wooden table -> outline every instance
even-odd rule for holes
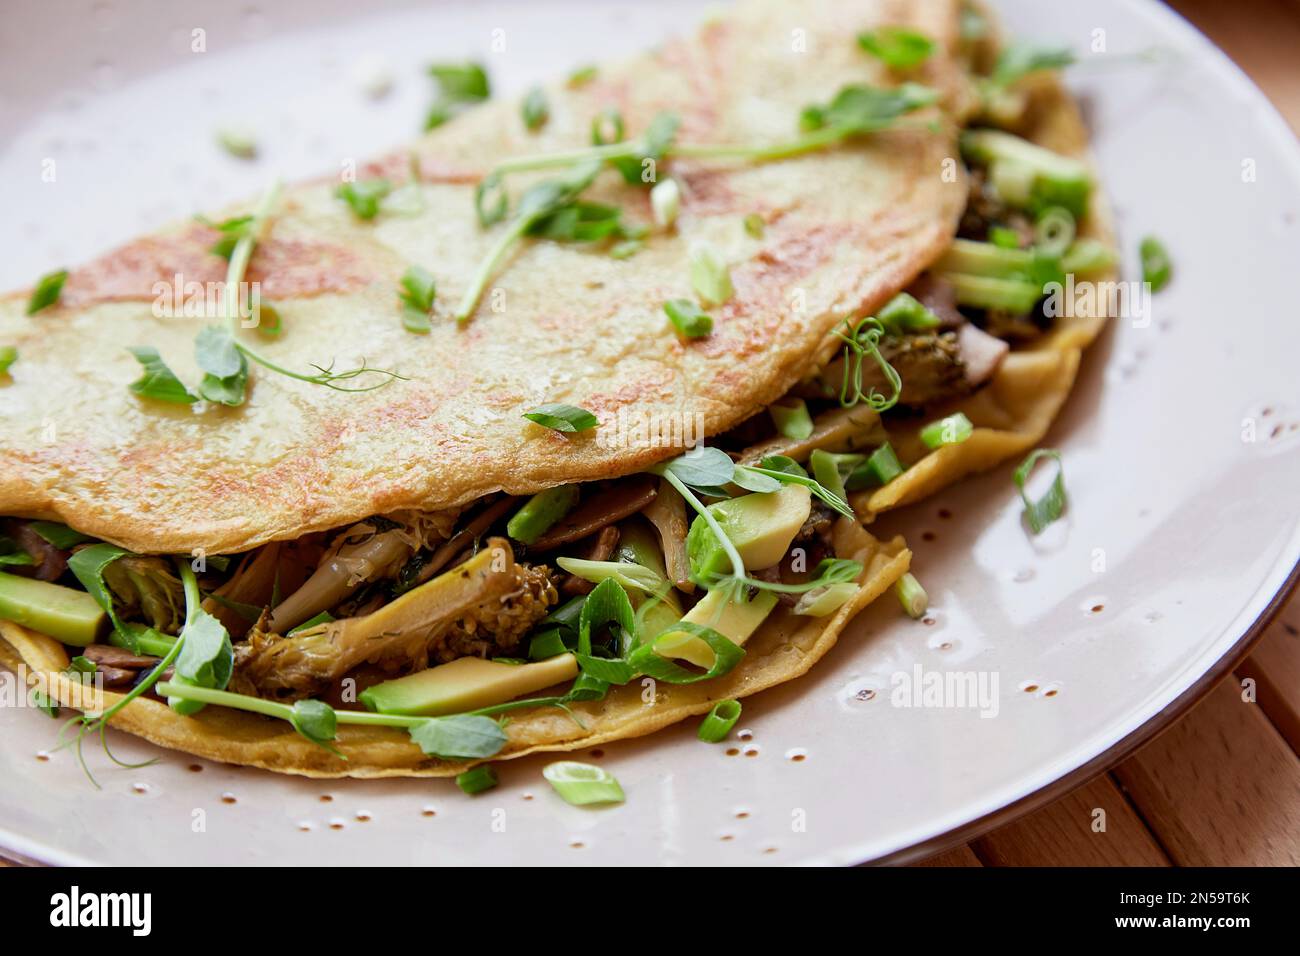
[[[1300,599],[1299,595],[1280,614],[1250,654],[1188,714],[1130,758],[1049,805],[965,845],[930,858],[919,865],[942,866],[1165,865],[1300,865],[1300,640]],[[1296,130],[1300,132],[1300,0],[1173,0],[1172,5],[1217,43],[1252,76]],[[1243,699],[1243,683],[1254,681],[1254,703]],[[1097,808],[1105,811],[1105,832],[1094,829]]]
[[[1182,719],[1131,757],[1049,805],[965,845],[930,858],[920,865],[993,866],[1118,865],[1300,865],[1300,640],[1300,599],[1298,595],[1285,607],[1245,660]],[[1206,34],[1247,71],[1295,129],[1300,133],[1300,0],[1171,0],[1171,5]],[[1094,832],[1093,820],[1098,807],[1106,812],[1106,832]],[[1244,700],[1253,683],[1254,702]]]

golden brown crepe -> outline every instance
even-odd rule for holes
[[[24,294],[0,302],[0,341],[16,344],[22,357],[0,395],[0,514],[50,518],[139,552],[233,552],[403,508],[442,510],[502,489],[515,493],[635,471],[683,447],[634,447],[594,432],[570,437],[530,424],[520,414],[546,401],[590,408],[609,432],[620,413],[643,421],[696,423],[714,435],[772,403],[836,347],[832,331],[848,314],[874,311],[945,249],[964,207],[965,185],[937,175],[943,159],[957,155],[952,122],[884,133],[783,162],[674,162],[684,199],[675,232],[655,232],[640,253],[626,261],[575,243],[535,242],[510,257],[472,321],[460,329],[447,316],[503,225],[481,230],[474,215],[474,185],[500,158],[589,145],[592,117],[613,105],[636,135],[663,109],[681,114],[683,143],[766,143],[794,137],[802,107],[830,100],[845,83],[893,84],[897,78],[851,43],[852,32],[890,24],[910,26],[936,39],[942,49],[914,77],[942,92],[948,111],[959,118],[970,108],[967,82],[956,60],[958,2],[749,1],[658,51],[608,68],[581,89],[550,86],[551,119],[538,135],[524,129],[517,102],[502,100],[476,109],[418,141],[424,213],[359,220],[334,194],[337,178],[287,189],[248,273],[283,317],[284,333],[273,341],[245,331],[271,359],[291,369],[366,361],[410,378],[370,393],[342,394],[253,368],[250,400],[242,407],[192,410],[135,397],[126,388],[141,372],[126,346],[154,346],[185,381],[196,382],[192,341],[205,320],[153,317],[154,281],[221,281],[226,262],[209,252],[216,233],[193,222],[141,239],[73,272],[59,305],[26,318]],[[709,240],[730,263],[735,296],[714,312],[713,335],[682,343],[663,315],[664,300],[691,294],[686,249],[698,240]],[[419,337],[402,328],[396,283],[412,263],[426,267],[438,280],[433,332]],[[649,221],[647,193],[608,171],[588,196],[624,206],[633,220]],[[408,163],[403,151],[358,173],[402,179]],[[756,211],[768,221],[763,238],[748,236],[741,222]],[[537,176],[510,179],[513,195]]]
[[[516,492],[637,471],[677,449],[609,447],[596,436],[565,436],[528,425],[518,415],[544,400],[590,407],[607,425],[620,414],[702,418],[708,435],[726,429],[771,403],[837,350],[833,331],[846,316],[871,314],[946,249],[965,205],[966,182],[943,183],[941,160],[957,155],[952,131],[894,133],[801,159],[765,165],[676,164],[685,193],[678,234],[653,236],[643,253],[625,262],[573,245],[541,243],[522,249],[494,284],[506,292],[504,312],[485,306],[464,331],[447,321],[420,339],[400,328],[395,280],[414,261],[436,273],[441,301],[454,302],[488,241],[472,220],[471,185],[497,158],[583,143],[591,115],[612,102],[637,130],[660,108],[682,112],[684,141],[782,140],[804,103],[827,100],[842,84],[886,79],[847,39],[853,31],[887,23],[909,25],[939,40],[942,48],[916,78],[942,90],[950,116],[963,117],[970,107],[955,59],[957,3],[746,3],[692,37],[613,69],[582,91],[551,87],[552,120],[542,135],[526,135],[510,102],[479,109],[420,142],[426,213],[359,224],[324,184],[291,190],[253,271],[285,318],[286,335],[263,349],[293,368],[336,357],[398,369],[412,380],[367,395],[339,395],[258,372],[247,407],[191,412],[136,400],[125,389],[139,370],[121,344],[154,344],[184,377],[195,323],[154,320],[129,283],[183,261],[220,273],[202,252],[213,236],[193,226],[141,242],[72,277],[61,308],[25,320],[19,302],[0,303],[0,338],[17,341],[23,356],[0,400],[8,414],[0,428],[0,512],[61,518],[79,529],[142,551],[234,551],[402,508],[447,509],[500,489]],[[597,701],[511,713],[502,759],[639,735],[800,675],[827,652],[851,617],[905,574],[911,557],[900,538],[883,544],[847,518],[834,531],[835,552],[863,563],[858,595],[827,618],[800,617],[781,607],[749,638],[744,659],[724,677],[691,685],[659,684],[651,704],[636,681]],[[838,415],[840,434],[888,438],[910,469],[888,486],[852,500],[865,519],[1027,450],[1043,435],[1073,383],[1081,353],[1105,319],[1063,320],[1050,336],[1008,355],[989,386],[908,426],[885,425],[865,406]],[[448,776],[471,764],[426,757],[399,729],[340,727],[341,761],[276,720],[212,706],[191,719],[147,698],[119,713],[112,725],[166,747],[209,758],[309,776]],[[670,332],[658,308],[664,299],[689,293],[684,250],[698,237],[711,240],[730,260],[737,297],[717,311],[714,336],[685,346]],[[0,663],[22,662],[64,703],[71,699],[62,644],[0,620]],[[1073,103],[1053,84],[1027,136],[1058,152],[1084,156],[1086,136]],[[915,434],[920,424],[960,409],[979,427],[967,442],[928,453]],[[1110,240],[1104,206],[1097,192],[1080,234]],[[592,194],[627,205],[646,202],[610,177]],[[746,236],[740,220],[758,210],[769,222],[762,240]],[[789,52],[792,29],[806,30],[807,56]],[[36,422],[55,420],[57,440],[41,445]],[[391,176],[404,156],[380,165]],[[807,310],[790,308],[797,289]]]

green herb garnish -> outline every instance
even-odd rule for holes
[[[672,299],[664,303],[663,309],[680,336],[690,339],[704,337],[711,333],[713,326],[713,318],[693,302],[687,299]]]
[[[964,413],[959,412],[925,425],[920,431],[919,435],[923,443],[932,450],[948,445],[959,444],[970,438],[973,433],[973,425]]]
[[[598,420],[594,414],[583,408],[562,403],[546,403],[521,416],[527,419],[552,430],[569,433],[579,432],[594,428],[598,425]]]
[[[588,83],[598,75],[598,67],[594,65],[587,65],[574,69],[567,78],[566,83],[570,88],[578,88]]]
[[[7,375],[12,365],[18,358],[19,354],[17,348],[11,345],[0,346],[0,376]]]
[[[1139,247],[1144,281],[1150,284],[1152,292],[1158,292],[1168,283],[1172,274],[1172,264],[1164,245],[1154,237],[1149,236],[1142,239]]]
[[[534,230],[544,226],[547,219],[572,206],[583,191],[592,183],[600,168],[599,164],[589,163],[575,169],[568,176],[538,183],[525,192],[520,201],[516,216],[477,268],[455,313],[458,322],[466,322],[476,309],[489,280],[517,242]],[[492,210],[500,209],[504,216],[504,205],[493,205]]]
[[[700,740],[711,743],[717,743],[725,740],[741,716],[742,707],[739,701],[733,699],[716,702],[699,727],[697,735]]]
[[[538,86],[531,89],[525,97],[521,105],[521,115],[526,128],[533,132],[539,129],[549,120],[549,105],[544,90]]]
[[[625,799],[624,792],[616,779],[601,767],[575,761],[559,761],[547,765],[543,770],[543,775],[561,798],[571,805],[584,805],[596,803],[622,803]]]
[[[457,785],[465,794],[474,795],[495,788],[498,784],[498,777],[492,766],[482,765],[459,774],[455,779]]]
[[[878,343],[885,331],[883,324],[875,317],[865,317],[854,323],[849,318],[845,320],[845,332],[836,331],[836,335],[845,343],[843,355],[844,368],[839,400],[841,406],[849,408],[863,401],[879,414],[895,406],[901,396],[902,380],[898,373],[879,351]],[[891,393],[888,397],[878,392],[874,385],[868,394],[862,391],[862,366],[864,358],[868,356],[874,360],[884,374],[891,387]]]
[[[336,187],[335,196],[347,203],[357,218],[364,220],[373,219],[379,213],[382,200],[392,192],[392,185],[387,179],[377,178],[352,182],[343,182]]]
[[[1038,535],[1048,526],[1060,518],[1066,505],[1066,494],[1063,477],[1063,466],[1060,453],[1052,449],[1039,449],[1032,452],[1014,472],[1013,479],[1025,505],[1024,515],[1033,534]],[[1037,500],[1032,500],[1025,490],[1025,485],[1036,463],[1042,458],[1052,458],[1057,464],[1056,474],[1047,492]]]
[[[490,84],[484,68],[477,63],[460,64],[437,64],[429,66],[428,73],[438,82],[439,96],[428,112],[424,127],[426,131],[441,125],[464,108],[481,102],[490,97]]]
[[[925,614],[928,608],[928,594],[911,572],[905,574],[895,582],[894,590],[905,612],[914,619],[919,619]]]
[[[30,316],[56,303],[60,296],[65,282],[69,274],[67,269],[52,272],[42,276],[39,280],[28,302],[25,314]]]
[[[403,325],[409,332],[426,333],[431,330],[430,316],[436,292],[436,283],[433,275],[419,265],[411,265],[403,275],[400,281],[399,299],[403,305]]]
[[[935,48],[933,40],[918,31],[900,27],[885,27],[875,31],[860,33],[857,38],[859,46],[865,51],[883,62],[891,69],[904,70],[916,67],[931,56]]]

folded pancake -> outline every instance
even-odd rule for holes
[[[97,713],[140,695],[157,670],[167,681],[112,713],[110,725],[193,755],[310,776],[451,776],[478,762],[635,736],[800,675],[827,652],[851,617],[904,576],[911,556],[900,538],[881,543],[855,520],[910,501],[1033,445],[1059,408],[1103,315],[1047,320],[1038,287],[1011,268],[1008,288],[1032,298],[1022,309],[971,306],[965,269],[996,229],[1034,233],[1023,209],[1003,200],[961,127],[987,105],[972,43],[959,34],[959,3],[750,3],[652,55],[602,70],[587,87],[549,86],[551,119],[540,133],[526,133],[513,102],[481,106],[415,145],[360,172],[416,182],[412,210],[358,220],[326,182],[286,190],[248,266],[284,325],[275,339],[243,332],[282,368],[366,362],[404,377],[372,392],[338,393],[256,367],[243,405],[163,405],[127,391],[141,370],[122,345],[154,346],[185,381],[196,322],[154,316],[155,281],[222,281],[226,262],[209,251],[217,232],[194,224],[140,240],[70,275],[58,305],[26,317],[21,296],[0,302],[0,338],[22,354],[1,394],[0,501],[0,585],[0,663],[24,662],[28,679],[54,703]],[[905,75],[938,91],[938,104],[911,123],[780,162],[668,159],[683,198],[674,230],[654,229],[632,259],[613,258],[606,247],[540,240],[517,247],[466,325],[451,312],[503,225],[482,228],[475,214],[475,188],[501,160],[584,146],[593,117],[612,104],[633,130],[672,110],[688,143],[760,143],[787,140],[801,110],[854,83],[894,86],[904,79],[857,49],[845,31],[908,27],[935,40],[933,55]],[[889,329],[879,348],[903,379],[891,410],[835,400],[846,318],[884,313],[905,287],[926,305],[933,328]],[[664,300],[691,295],[690,252],[703,240],[727,260],[734,293],[712,312],[712,335],[682,339],[664,319]],[[1026,82],[1023,109],[1002,125],[1065,156],[1087,149],[1076,110],[1052,79]],[[489,714],[501,739],[491,753],[418,741],[416,725]],[[431,332],[415,336],[401,325],[397,280],[418,263],[438,280]],[[605,171],[585,196],[649,222],[647,192]],[[873,491],[854,482],[854,456],[888,443],[907,468]],[[522,413],[555,401],[593,411],[598,427],[562,432],[523,420]],[[966,440],[930,448],[922,426],[961,411],[976,426]],[[1110,241],[1097,189],[1090,190],[1076,236]],[[811,433],[792,440],[769,407],[777,401],[809,411]],[[704,435],[729,453],[689,460],[672,456]],[[47,608],[30,596],[75,576],[89,593],[55,594]],[[846,474],[826,474],[816,454],[835,453]],[[1090,278],[1107,274],[1110,254],[1092,256]],[[88,690],[78,675],[91,671],[104,686]]]
[[[336,177],[286,190],[246,275],[280,314],[284,331],[274,340],[243,331],[276,364],[296,370],[367,363],[407,377],[374,392],[343,394],[254,368],[249,402],[238,408],[212,406],[198,414],[137,397],[127,390],[141,369],[126,347],[153,346],[185,382],[199,377],[191,357],[196,332],[211,319],[155,317],[156,284],[221,282],[227,263],[210,251],[219,234],[194,221],[135,241],[70,274],[58,305],[26,317],[26,294],[0,301],[0,338],[22,354],[0,394],[0,513],[53,519],[138,552],[231,553],[405,508],[433,511],[458,507],[501,489],[512,494],[635,471],[685,446],[629,447],[592,433],[569,437],[531,425],[521,414],[543,403],[562,402],[589,409],[608,428],[621,413],[652,422],[699,423],[708,436],[725,430],[776,400],[834,348],[833,330],[847,314],[874,310],[944,251],[954,233],[966,199],[965,185],[934,174],[957,147],[951,121],[852,139],[842,147],[774,163],[674,161],[683,196],[675,231],[653,231],[639,254],[623,261],[589,245],[541,241],[522,246],[508,261],[471,321],[461,327],[448,316],[505,223],[483,230],[474,215],[476,185],[503,158],[590,145],[592,118],[613,106],[636,133],[664,110],[681,116],[679,139],[700,143],[763,143],[790,139],[806,105],[828,101],[846,84],[892,85],[896,78],[846,39],[845,30],[895,23],[922,31],[950,52],[957,48],[958,3],[770,2],[758,0],[647,56],[603,68],[587,86],[548,86],[552,117],[538,134],[524,128],[516,101],[491,102],[434,131],[416,144],[423,212],[360,220],[335,195]],[[684,344],[664,318],[663,301],[692,294],[687,252],[703,239],[728,261],[735,295],[714,313],[713,335]],[[397,282],[416,263],[433,273],[438,289],[431,333],[416,337],[402,327]],[[957,117],[969,108],[967,84],[954,55],[933,56],[916,74]],[[647,192],[606,171],[585,197],[624,208],[628,220],[650,222]],[[410,163],[404,150],[356,172],[359,180],[383,173],[399,185]],[[742,220],[755,212],[767,221],[761,239],[747,234]],[[537,175],[510,182],[515,194]]]

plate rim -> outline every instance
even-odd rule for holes
[[[1100,751],[1047,782],[965,822],[881,853],[870,848],[881,840],[856,841],[834,850],[811,854],[794,862],[803,865],[905,865],[951,850],[1034,812],[1123,760],[1188,713],[1212,688],[1228,676],[1259,642],[1300,586],[1300,534],[1287,545],[1295,555],[1282,581],[1235,641],[1168,703],[1139,725]],[[1147,18],[1165,32],[1174,33],[1206,55],[1207,67],[1218,80],[1232,86],[1262,107],[1259,111],[1260,126],[1290,159],[1292,169],[1300,174],[1300,138],[1267,95],[1236,62],[1179,11],[1156,0],[1120,0],[1128,15]],[[98,866],[98,862],[74,852],[58,849],[40,839],[27,836],[0,824],[0,855],[15,865]],[[1270,576],[1285,565],[1285,556],[1270,568]]]

